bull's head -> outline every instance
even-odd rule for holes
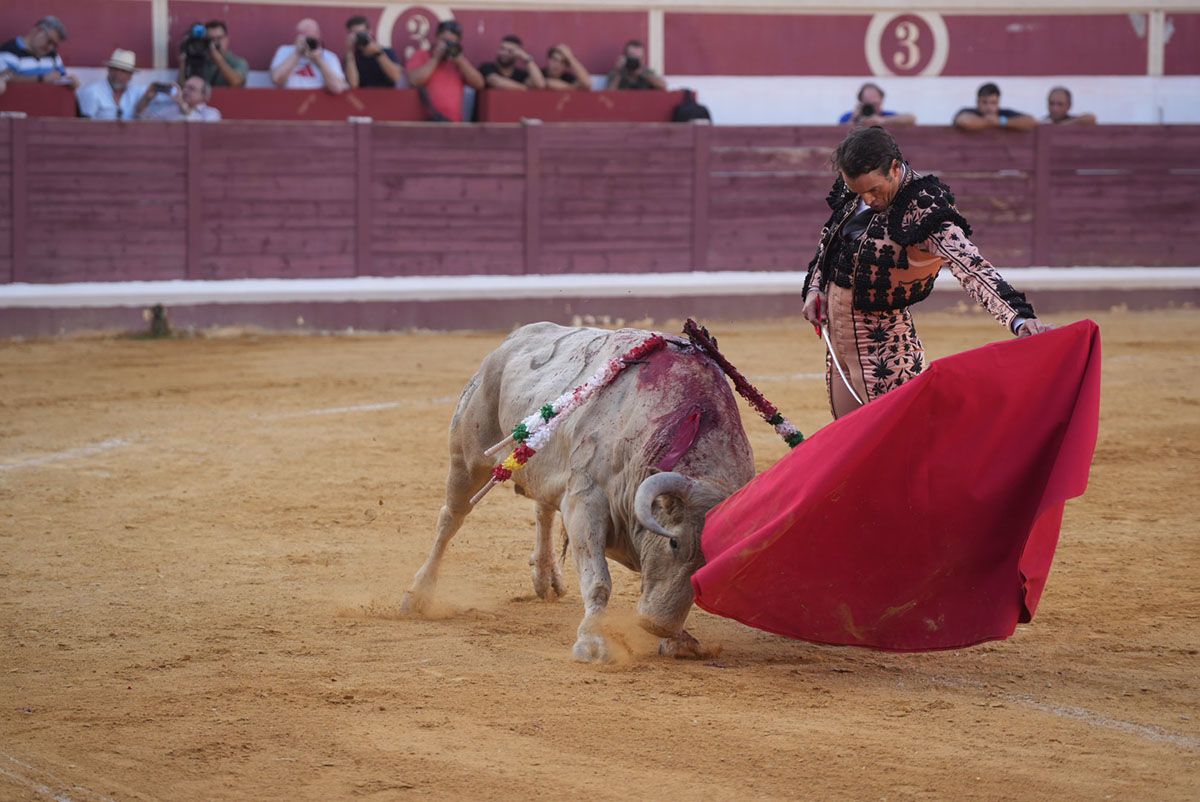
[[[643,627],[662,637],[672,638],[680,634],[694,598],[690,576],[705,563],[700,541],[706,513],[727,495],[709,484],[675,472],[664,472],[650,475],[639,485],[634,502],[634,513],[639,524],[650,534],[642,538],[639,545],[642,569],[642,591],[638,611]]]

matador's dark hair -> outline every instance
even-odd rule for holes
[[[888,131],[879,125],[866,128],[857,129],[846,136],[836,149],[831,160],[834,170],[843,173],[850,178],[856,178],[876,170],[888,171],[896,160],[903,163],[903,157],[896,141]]]

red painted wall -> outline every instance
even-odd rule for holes
[[[941,74],[954,76],[1099,75],[1144,75],[1147,68],[1147,42],[1128,14],[996,15],[951,14],[942,16],[948,37],[935,48],[935,31],[917,14],[895,17],[870,46],[892,74],[918,75],[943,48],[946,62]],[[870,75],[867,35],[872,16],[864,13],[796,15],[665,13],[664,20],[666,72],[679,75]],[[540,64],[549,46],[566,41],[593,73],[602,74],[611,69],[624,41],[648,38],[648,15],[642,11],[542,11],[451,9],[464,27],[468,57],[478,63],[492,59],[499,37],[517,32]],[[265,71],[277,46],[292,41],[295,23],[304,16],[314,17],[322,26],[326,45],[339,52],[344,48],[344,21],[361,12],[376,26],[382,7],[343,5],[230,4],[208,0],[169,0],[171,66],[176,63],[178,47],[190,23],[219,17],[229,23],[234,51],[248,59],[252,69]],[[117,46],[135,50],[140,65],[149,66],[152,58],[151,5],[148,0],[31,0],[0,5],[0,36],[25,34],[38,17],[52,12],[62,18],[73,35],[61,50],[68,66],[98,66]],[[1165,50],[1167,75],[1200,75],[1200,13],[1172,13],[1167,16],[1173,31]],[[400,55],[431,35],[424,24],[407,25],[415,15],[433,23],[432,13],[418,6],[408,10],[393,29],[391,43]]]
[[[666,73],[683,75],[869,75],[863,44],[869,20],[868,16],[694,14],[668,13],[664,20],[664,45],[666,52]]]
[[[949,16],[945,18],[950,40],[949,57],[942,75],[1146,75],[1148,57],[1146,37],[1137,34],[1128,14],[1112,15]]]
[[[1164,58],[1166,75],[1200,75],[1200,13],[1185,14],[1181,13],[1172,13],[1167,15],[1167,27],[1171,32],[1165,48]]]
[[[145,0],[22,0],[0,3],[0,40],[26,35],[39,18],[49,15],[57,16],[67,27],[69,38],[59,49],[67,67],[100,67],[117,47],[135,51],[138,66],[152,66],[153,48],[151,21],[151,4]]]

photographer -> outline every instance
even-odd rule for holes
[[[510,90],[545,89],[546,82],[541,70],[529,54],[524,50],[522,41],[518,36],[510,34],[503,37],[499,46],[494,62],[486,63],[479,68],[488,88]]]
[[[348,34],[344,61],[346,78],[351,88],[394,88],[401,81],[402,73],[395,54],[391,48],[384,48],[370,35],[368,20],[362,16],[354,16],[347,21],[346,26]]]
[[[203,25],[195,24],[190,27],[188,36],[180,47],[180,61],[177,83],[183,85],[191,76],[200,76],[209,86],[239,88],[245,85],[249,69],[247,61],[229,50],[229,38],[226,23],[220,20],[213,20]]]
[[[857,95],[857,102],[854,110],[844,113],[838,121],[840,125],[849,125],[853,128],[868,127],[879,125],[912,125],[917,122],[914,114],[901,114],[883,109],[884,91],[877,84],[869,82],[861,86]]]
[[[430,121],[461,122],[465,86],[470,86],[477,91],[482,90],[485,85],[484,78],[463,54],[461,25],[455,20],[443,20],[437,26],[437,36],[431,50],[419,50],[410,57],[406,66],[410,83],[419,89]]]
[[[211,87],[199,76],[193,76],[186,80],[182,86],[171,83],[153,83],[149,85],[136,106],[136,117],[140,120],[186,121],[216,122],[222,118],[218,110],[206,104],[211,97]]]
[[[606,85],[606,90],[646,90],[650,89],[665,90],[667,85],[664,79],[646,65],[644,44],[637,40],[630,40],[625,44],[622,55],[618,58],[615,69],[609,73]]]
[[[294,89],[322,89],[334,95],[344,92],[348,88],[340,61],[335,54],[322,46],[320,27],[315,20],[306,17],[296,25],[296,38],[294,43],[280,46],[273,57],[270,68],[271,80],[276,87]]]

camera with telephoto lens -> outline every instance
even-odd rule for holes
[[[877,111],[875,104],[863,104],[860,114],[861,117],[871,117],[876,115]]]
[[[305,42],[309,51],[316,52],[320,49],[320,45],[319,41],[315,38],[310,36],[305,38]]]
[[[185,63],[185,76],[202,75],[205,67],[210,58],[210,43],[208,38],[206,26],[198,23],[192,25],[189,29],[187,37],[180,47],[181,60]]]
[[[446,40],[445,45],[444,57],[447,59],[454,59],[461,55],[462,51],[462,45],[458,42]]]
[[[641,67],[641,58],[634,56],[624,56],[624,70],[630,73],[636,72]]]
[[[371,44],[372,39],[369,33],[365,31],[358,31],[355,35],[356,48],[360,50]]]

